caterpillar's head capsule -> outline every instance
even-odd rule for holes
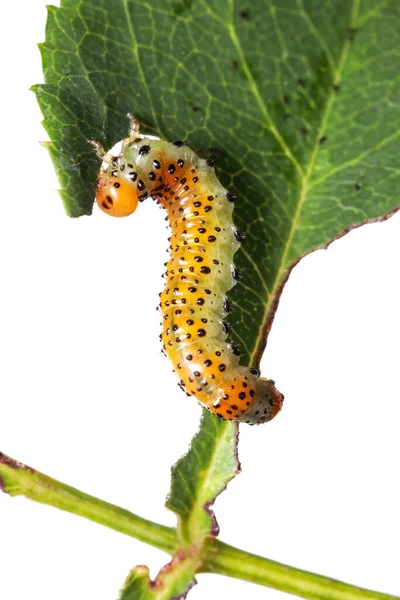
[[[101,210],[114,217],[122,217],[130,215],[136,210],[138,203],[138,195],[136,190],[130,183],[123,179],[115,176],[111,176],[104,173],[98,176],[96,198],[97,203]]]

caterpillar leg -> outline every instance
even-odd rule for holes
[[[107,155],[107,154],[103,147],[101,143],[97,141],[92,139],[88,139],[87,141],[95,148],[97,156],[103,160],[105,160],[105,158]]]
[[[141,138],[140,131],[140,125],[138,120],[132,113],[128,113],[128,117],[130,121],[129,133],[129,137],[123,141],[125,146],[126,145],[131,142],[135,142],[137,140]],[[97,156],[103,161],[112,166],[113,157],[108,153],[104,149],[101,143],[96,140],[92,139],[88,139],[88,142],[95,148]]]
[[[140,125],[138,120],[132,113],[128,113],[127,115],[130,121],[129,137],[129,141],[135,141],[141,137],[140,134]]]
[[[112,162],[113,158],[110,154],[105,151],[101,143],[97,141],[92,139],[88,139],[87,141],[95,148],[97,156],[104,162],[108,164],[108,165],[112,165]]]

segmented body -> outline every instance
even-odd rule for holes
[[[163,318],[162,344],[164,350],[172,362],[182,387],[188,395],[196,397],[202,404],[220,418],[242,421],[252,424],[265,422],[273,418],[281,408],[283,397],[276,389],[273,382],[259,377],[257,370],[240,366],[237,353],[228,340],[228,332],[225,320],[230,307],[225,293],[235,284],[236,271],[233,264],[233,257],[240,244],[239,237],[232,220],[233,196],[223,188],[210,164],[200,158],[188,147],[180,142],[174,144],[139,136],[135,128],[130,138],[123,140],[120,154],[115,157],[109,155],[101,156],[110,164],[99,174],[97,197],[98,204],[106,212],[118,216],[128,214],[124,207],[131,189],[136,209],[137,201],[151,196],[166,209],[172,233],[170,240],[170,257],[165,275],[166,284],[160,298],[160,308]],[[119,195],[122,208],[118,210]]]

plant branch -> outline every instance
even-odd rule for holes
[[[12,496],[22,495],[29,499],[75,514],[147,543],[173,555],[178,548],[177,536],[174,529],[144,519],[124,509],[94,497],[45,475],[5,455],[0,452],[0,489]],[[217,540],[212,540],[205,547],[200,572],[211,572],[233,577],[294,594],[306,599],[319,600],[400,600],[398,597],[367,590],[282,564],[235,548]]]
[[[358,587],[327,577],[299,569],[258,556],[233,547],[218,540],[214,540],[208,546],[203,556],[201,572],[211,572],[244,580],[299,596],[303,598],[314,600],[400,600],[397,596],[389,595]]]
[[[47,476],[5,455],[0,452],[0,489],[12,496],[22,495],[31,500],[57,508],[85,518],[156,547],[170,554],[174,554],[177,544],[177,537],[174,529],[149,521],[115,505],[99,499]]]

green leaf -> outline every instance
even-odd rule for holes
[[[188,592],[196,582],[191,578],[190,574],[193,569],[192,563],[197,564],[197,560],[192,557],[189,552],[178,551],[171,561],[161,569],[154,581],[150,581],[148,567],[140,565],[132,569],[128,576],[120,593],[119,600],[184,600]]]
[[[121,593],[120,600],[155,600],[179,597],[184,599],[188,590],[196,583],[195,574],[201,565],[203,546],[209,538],[218,534],[218,526],[211,508],[216,496],[223,491],[229,481],[237,474],[239,467],[236,455],[232,450],[236,446],[237,428],[233,423],[223,422],[215,418],[204,410],[199,431],[193,439],[188,453],[180,459],[172,469],[171,491],[165,505],[178,516],[178,543],[183,547],[176,552],[171,562],[164,566],[154,582],[150,582],[147,567],[135,567],[130,573]]]
[[[150,587],[151,583],[149,575],[149,571],[147,567],[143,565],[139,565],[131,570],[120,592],[119,600],[154,600],[154,594]]]
[[[136,113],[145,131],[172,140],[183,136],[192,148],[203,153],[215,148],[217,174],[238,196],[234,220],[246,238],[235,260],[243,278],[230,294],[237,308],[232,318],[233,339],[242,347],[244,361],[254,363],[262,350],[281,288],[292,266],[306,253],[325,245],[355,225],[387,215],[398,208],[400,123],[398,59],[398,24],[400,6],[396,0],[335,0],[286,0],[282,2],[254,0],[243,13],[243,3],[230,0],[144,0],[88,1],[62,0],[61,8],[49,7],[46,40],[41,46],[46,84],[34,87],[52,140],[50,150],[62,188],[62,197],[69,215],[77,216],[91,212],[98,161],[86,140],[95,137],[108,148],[127,133],[127,111]]]
[[[282,0],[254,0],[245,7],[241,1],[227,0],[86,0],[62,0],[60,10],[50,6],[45,43],[41,46],[46,84],[34,87],[52,143],[48,146],[62,187],[62,199],[71,217],[91,213],[98,162],[86,139],[98,139],[107,149],[127,134],[126,112],[134,112],[142,125],[142,131],[170,140],[183,137],[199,155],[215,154],[216,170],[223,184],[238,195],[234,219],[245,240],[235,258],[241,277],[230,295],[236,309],[231,316],[232,340],[241,347],[243,364],[255,364],[263,350],[283,286],[293,266],[306,254],[327,244],[359,224],[385,218],[399,208],[400,160],[400,79],[398,71],[400,4],[395,0]],[[199,544],[213,532],[211,517],[203,510],[234,474],[236,468],[234,427],[204,414],[202,426],[188,454],[175,467],[168,506],[179,515],[179,533],[183,544]]]
[[[188,453],[180,459],[172,469],[171,491],[166,503],[167,507],[178,515],[178,535],[183,545],[188,544],[201,545],[209,535],[217,535],[218,527],[213,513],[210,507],[218,494],[222,492],[231,479],[238,473],[240,467],[234,450],[236,446],[237,430],[234,424],[218,420],[207,411],[203,411],[202,418],[199,431],[193,439]]]

